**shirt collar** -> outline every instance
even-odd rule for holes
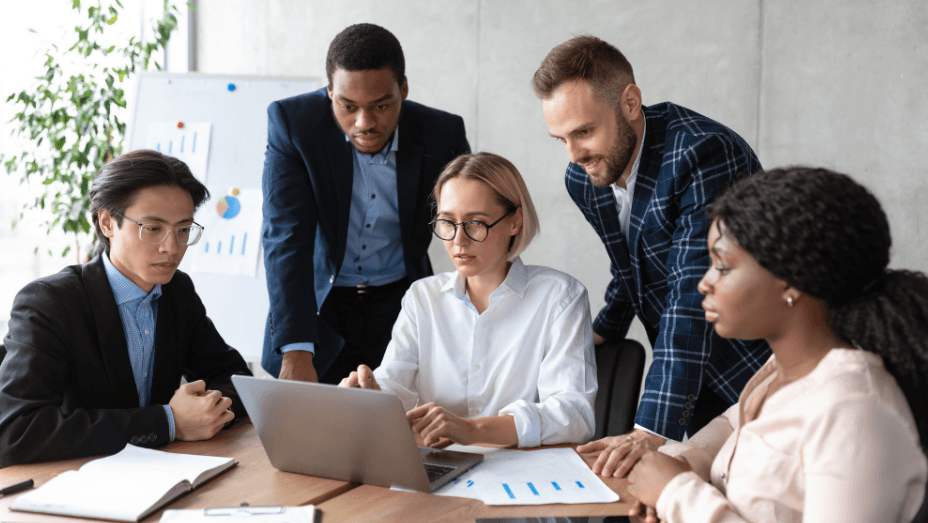
[[[636,180],[640,166],[645,140],[647,123],[647,119],[645,116],[641,143],[637,152],[636,159],[632,167],[629,177],[626,182],[626,188],[634,184]],[[644,108],[642,108],[642,113],[644,116]]]
[[[388,147],[384,150],[377,154],[382,154],[385,158],[390,152],[394,152],[398,151],[398,144],[399,126],[397,126],[393,134],[392,140],[390,140]],[[369,157],[373,157],[374,155],[359,152],[361,151],[354,150],[359,153]],[[350,143],[350,137],[345,133],[345,141]]]
[[[152,301],[158,299],[162,293],[160,283],[154,287],[150,293],[147,293],[124,275],[113,265],[105,250],[102,254],[106,274],[117,304],[119,305],[143,299],[147,296],[151,296]]]
[[[513,260],[507,276],[501,286],[505,286],[512,292],[521,298],[524,297],[525,290],[527,283],[527,271],[520,257],[518,256]],[[441,288],[441,292],[446,292],[453,291],[456,297],[463,300],[465,299],[465,288],[466,278],[455,271],[455,276],[447,281]]]

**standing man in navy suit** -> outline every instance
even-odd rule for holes
[[[331,43],[326,60],[327,88],[272,103],[268,109],[269,131],[263,178],[263,243],[270,304],[261,366],[283,379],[337,383],[361,364],[378,367],[390,339],[392,327],[401,309],[401,299],[411,282],[433,273],[426,251],[431,237],[429,195],[442,168],[456,156],[470,151],[462,118],[406,100],[408,91],[402,47],[393,34],[374,24],[356,24],[342,31]]]
[[[697,285],[710,263],[706,206],[740,174],[752,174],[762,167],[748,144],[732,130],[691,110],[667,102],[643,108],[640,88],[635,84],[632,67],[619,50],[598,38],[580,35],[556,47],[549,53],[533,77],[533,88],[541,100],[550,135],[562,142],[570,158],[565,180],[569,194],[602,239],[610,258],[613,278],[606,291],[606,305],[594,322],[595,343],[624,338],[636,313],[642,321],[652,344],[654,360],[645,382],[645,391],[638,408],[635,428],[630,434],[601,440],[577,449],[583,452],[605,450],[593,468],[598,474],[623,476],[646,449],[693,434],[737,400],[742,388],[771,353],[765,343],[721,339],[705,318]]]

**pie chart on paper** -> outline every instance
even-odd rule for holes
[[[238,198],[231,196],[227,196],[219,200],[216,207],[217,212],[220,217],[227,220],[235,218],[241,212],[241,204]]]

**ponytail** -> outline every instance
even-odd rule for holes
[[[913,414],[923,449],[928,443],[928,376],[928,275],[921,272],[886,269],[879,278],[871,282],[859,296],[848,301],[830,306],[832,325],[837,334],[865,350],[880,355],[887,370],[893,375],[903,392]]]

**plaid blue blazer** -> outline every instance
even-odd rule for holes
[[[613,189],[594,187],[582,167],[570,162],[565,179],[568,192],[603,241],[611,261],[612,280],[606,289],[606,305],[594,321],[594,330],[607,339],[624,339],[636,313],[646,328],[653,348],[653,361],[645,381],[645,390],[637,411],[636,423],[668,438],[681,440],[696,406],[701,386],[706,385],[733,405],[749,379],[768,358],[771,350],[763,341],[748,342],[722,339],[705,319],[697,286],[710,264],[707,241],[710,223],[706,211],[707,205],[741,173],[753,173],[762,169],[758,159],[746,142],[732,130],[697,113],[669,102],[645,107],[646,129],[637,179],[634,188],[628,239],[622,232]]]

